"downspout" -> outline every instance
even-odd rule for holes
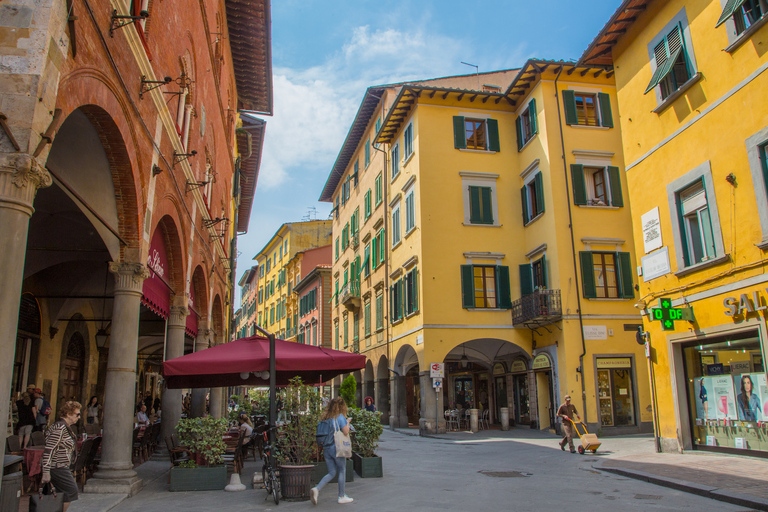
[[[568,210],[569,225],[576,294],[578,318],[579,322],[582,348],[582,352],[579,358],[579,367],[577,370],[581,375],[581,382],[584,423],[588,423],[587,416],[586,390],[585,386],[584,363],[584,357],[586,354],[586,345],[585,341],[579,281],[579,269],[576,257],[576,251],[573,227],[572,210],[568,170],[566,160],[561,108],[557,86],[558,81],[563,70],[564,66],[562,65],[554,82],[555,92],[558,114],[558,123],[559,129],[565,181]]]
[[[236,200],[237,206],[234,211],[233,234],[230,244],[230,271],[229,280],[230,288],[229,292],[230,312],[230,316],[229,329],[226,335],[225,339],[231,341],[232,333],[236,333],[236,321],[234,313],[235,293],[236,260],[237,242],[237,230],[239,213],[240,197],[240,189],[239,185],[241,160],[239,157],[235,163],[235,171],[233,197]]]

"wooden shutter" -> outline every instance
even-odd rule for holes
[[[529,294],[533,293],[533,287],[532,268],[531,264],[524,264],[519,266],[520,286],[521,292],[521,296],[529,295]]]
[[[521,197],[522,211],[524,226],[529,222],[528,208],[527,193],[527,189],[526,191],[527,186],[523,186],[521,189]]]
[[[409,314],[414,312],[418,310],[418,270],[414,269],[411,273],[410,287],[409,294],[411,299],[410,304],[410,309],[408,312]]]
[[[598,93],[598,97],[600,108],[601,122],[601,126],[610,128],[614,127],[611,108],[610,97],[608,94],[602,93]]]
[[[385,258],[386,245],[385,240],[385,232],[383,229],[380,233],[379,246],[380,256],[379,260],[380,264],[385,262]]]
[[[581,263],[581,273],[583,294],[584,298],[597,298],[594,275],[594,268],[592,252],[586,251],[581,251],[579,255]]]
[[[481,212],[481,188],[474,186],[469,186],[470,212],[470,223],[482,223]]]
[[[472,265],[461,265],[462,302],[462,308],[474,308],[475,305],[474,300],[474,274]]]
[[[542,277],[542,281],[541,285],[544,289],[548,288],[547,275],[547,268],[546,255],[542,255],[541,261]]]
[[[534,214],[537,215],[544,212],[545,209],[544,204],[543,183],[542,180],[542,173],[538,172],[535,176],[534,180],[535,186],[535,190],[537,206],[537,210]]]
[[[576,109],[575,96],[574,91],[570,90],[563,90],[562,94],[563,96],[565,115],[567,125],[578,125],[578,114]]]
[[[531,129],[531,134],[532,136],[538,132],[537,116],[536,103],[535,99],[531,99],[528,109]]]
[[[524,144],[523,140],[522,125],[522,119],[519,115],[516,121],[516,126],[517,144],[518,150],[519,152],[522,148]]]
[[[502,309],[511,309],[511,293],[510,288],[509,267],[505,266],[496,266],[496,283],[498,307]]]
[[[611,197],[611,202],[612,206],[622,207],[624,206],[619,171],[618,167],[610,166],[607,169],[610,183]]]
[[[630,252],[620,252],[616,254],[616,260],[618,265],[617,274],[620,276],[621,288],[620,292],[622,297],[630,299],[634,298],[635,294],[632,275],[633,271],[631,264]]]
[[[487,124],[489,140],[489,151],[500,152],[500,143],[499,136],[498,121],[494,119],[487,119]]]
[[[481,194],[482,208],[482,218],[481,222],[485,224],[494,224],[492,205],[492,201],[491,197],[492,189],[489,187],[481,187],[480,190]]]
[[[453,116],[454,136],[454,144],[455,148],[460,149],[466,149],[465,118],[462,116]]]
[[[587,205],[587,198],[583,165],[579,164],[571,164],[572,189],[573,193],[574,204],[579,205]]]

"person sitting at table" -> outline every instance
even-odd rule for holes
[[[98,426],[99,424],[99,418],[101,411],[102,407],[98,400],[98,398],[95,394],[91,399],[87,407],[87,424]]]
[[[50,482],[58,492],[63,494],[63,512],[67,511],[71,502],[78,499],[78,489],[77,484],[69,468],[75,461],[75,450],[77,439],[71,427],[80,419],[81,404],[75,401],[67,401],[60,409],[60,419],[51,425],[47,431],[44,452],[41,465],[42,469],[41,484]]]
[[[146,413],[146,405],[142,403],[140,405],[136,415],[136,423],[140,426],[147,426],[150,424],[149,419]]]
[[[244,459],[247,454],[247,450],[256,442],[253,435],[254,429],[251,421],[245,413],[241,413],[238,418],[239,430],[241,434],[245,436],[245,438],[241,450]]]
[[[27,447],[31,436],[32,430],[36,422],[37,409],[28,392],[24,392],[22,395],[22,399],[16,402],[19,420],[18,423],[18,434],[22,442],[22,450]]]

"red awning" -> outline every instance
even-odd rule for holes
[[[186,319],[186,333],[193,338],[197,337],[199,315],[197,312],[195,297],[194,281],[190,283],[189,294],[189,313]]]
[[[252,373],[269,371],[269,340],[261,335],[240,339],[163,362],[163,373],[166,383],[170,389],[209,387],[248,386],[268,386],[270,381]],[[366,359],[364,355],[356,354],[286,341],[277,339],[275,343],[276,373],[277,385],[286,385],[291,378],[300,375],[306,384],[319,384],[330,380],[338,375],[365,368]]]
[[[156,229],[151,241],[147,262],[147,266],[151,274],[149,278],[144,280],[142,292],[142,303],[155,313],[165,319],[169,316],[171,288],[166,278],[169,269],[166,249],[161,229]]]

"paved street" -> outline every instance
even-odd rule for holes
[[[357,510],[392,511],[408,508],[421,511],[470,510],[551,510],[574,509],[595,511],[636,510],[714,510],[733,511],[749,509],[624,477],[595,470],[593,466],[605,460],[652,452],[654,443],[649,437],[608,438],[596,455],[573,455],[559,450],[556,438],[548,434],[522,429],[507,433],[488,431],[477,434],[453,433],[437,438],[426,438],[385,430],[379,451],[384,458],[384,479],[359,479],[347,484],[347,493],[356,500],[346,508]],[[252,490],[247,479],[261,465],[250,460],[244,472],[248,490],[237,493],[214,492],[173,493],[167,491],[167,463],[153,462],[141,467],[146,486],[138,495],[123,501],[110,510],[117,512],[144,512],[151,510],[194,512],[225,508],[232,510],[306,510],[313,507],[309,502],[283,502],[277,507],[266,499],[264,489]],[[94,512],[107,509],[108,499],[85,495],[70,508],[70,512]],[[336,502],[336,484],[330,484],[321,494],[318,510],[338,510],[340,506]]]

